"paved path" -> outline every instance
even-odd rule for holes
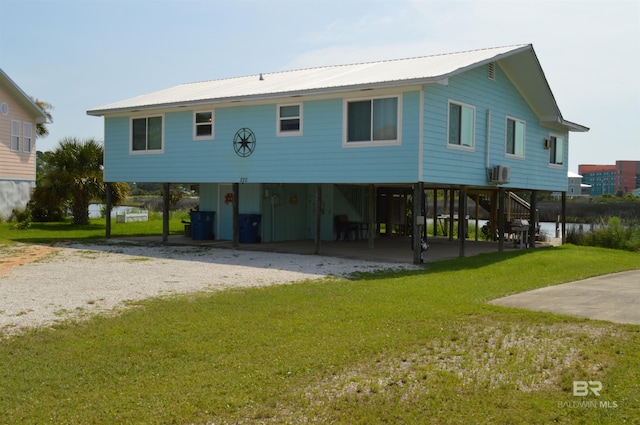
[[[617,323],[640,324],[640,270],[635,270],[596,277],[574,282],[542,288],[506,297],[492,301],[492,304],[568,315],[608,321]]]

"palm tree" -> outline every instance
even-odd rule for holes
[[[103,179],[103,157],[104,151],[102,143],[92,138],[83,140],[73,138],[65,138],[60,141],[58,147],[47,157],[47,175],[42,178],[43,189],[47,191],[50,198],[69,201],[72,211],[74,224],[89,224],[88,206],[92,201],[105,198],[105,185]],[[127,196],[128,185],[121,183],[115,183],[112,188],[112,199],[116,205]]]
[[[32,98],[36,104],[40,107],[46,116],[48,122],[52,122],[52,116],[50,112],[53,108],[53,105],[47,102],[37,99]],[[36,137],[39,138],[47,136],[49,133],[48,129],[44,123],[36,123]]]

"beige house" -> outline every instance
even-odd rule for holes
[[[4,71],[0,68],[0,216],[6,219],[10,216],[12,209],[24,207],[30,199],[31,191],[35,187],[36,175],[36,124],[46,122],[47,117],[40,107],[27,95],[20,88]]]

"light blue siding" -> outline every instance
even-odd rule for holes
[[[554,190],[566,190],[567,158],[566,142],[564,167],[554,167],[549,165],[549,151],[544,148],[544,140],[551,133],[557,134],[567,139],[567,134],[541,127],[537,116],[500,68],[496,65],[496,81],[487,79],[486,67],[479,67],[460,75],[450,78],[448,86],[425,88],[423,181],[430,183],[455,184],[475,186],[487,186],[486,168],[487,144],[487,111],[490,111],[489,166],[502,165],[511,167],[511,176],[510,183],[503,186],[521,189]],[[475,124],[475,150],[471,152],[447,147],[447,118],[449,100],[465,103],[476,107]],[[525,159],[515,158],[506,154],[506,119],[507,115],[526,121]]]
[[[319,183],[323,182],[366,183],[374,181],[384,183],[414,182],[418,177],[418,153],[419,92],[406,92],[402,97],[402,143],[397,146],[377,146],[346,148],[342,146],[343,128],[343,98],[304,101],[303,136],[276,137],[276,104],[251,106],[219,107],[215,110],[215,136],[213,140],[192,140],[193,111],[165,112],[164,117],[164,153],[142,154],[129,154],[130,117],[109,118],[105,120],[107,145],[105,162],[107,171],[105,178],[110,181],[185,182],[238,182]],[[236,155],[232,143],[235,132],[242,127],[251,128],[257,140],[253,154],[245,159]]]
[[[250,105],[222,104],[215,108],[214,140],[193,140],[193,110],[174,110],[163,113],[164,153],[131,154],[129,150],[130,136],[130,117],[105,117],[105,180],[112,181],[167,182],[178,183],[356,183],[413,183],[421,179],[424,183],[478,186],[487,186],[486,161],[489,146],[489,166],[502,165],[512,167],[509,188],[560,191],[566,190],[568,150],[567,144],[568,134],[542,127],[537,116],[500,67],[496,65],[496,81],[488,80],[486,66],[481,66],[449,79],[448,86],[424,86],[424,104],[421,109],[421,93],[417,90],[396,93],[402,99],[401,144],[390,146],[343,147],[343,97],[324,99],[303,99],[303,135],[278,137],[276,133],[277,103]],[[472,152],[447,147],[447,117],[449,100],[475,106],[475,147]],[[525,121],[526,125],[525,159],[508,156],[505,152],[506,115]],[[237,130],[244,127],[251,128],[257,139],[253,155],[243,158],[234,153],[232,141]],[[549,151],[544,148],[544,141],[551,133],[564,138],[564,166],[549,166]],[[421,110],[423,127],[423,159],[420,165],[419,153]],[[376,91],[347,94],[353,96],[377,96]],[[486,136],[488,128],[490,135],[489,145]],[[491,120],[487,124],[487,111]]]

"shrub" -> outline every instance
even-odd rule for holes
[[[631,225],[627,226],[623,224],[619,217],[611,217],[607,222],[607,224],[596,228],[589,232],[579,236],[577,241],[570,241],[573,243],[577,243],[582,245],[595,246],[606,248],[629,250],[630,251],[640,251],[640,227]]]
[[[19,208],[15,208],[13,209],[10,217],[10,221],[17,221],[13,228],[21,230],[26,229],[30,227],[31,217],[31,211],[28,205],[27,207],[21,209]]]

